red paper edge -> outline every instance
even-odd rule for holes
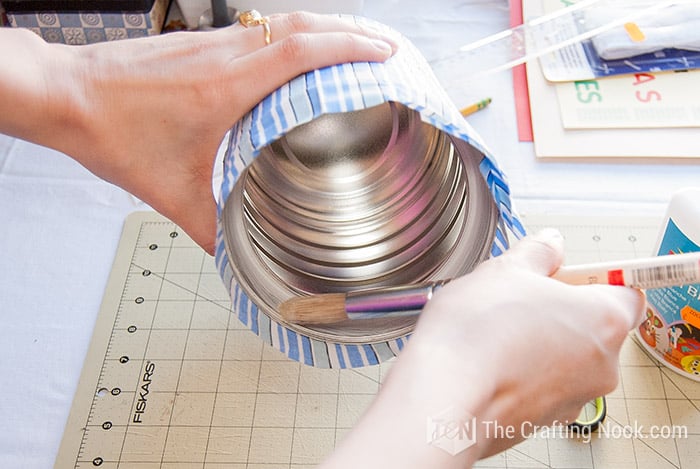
[[[533,136],[530,105],[527,78],[525,64],[516,66],[512,69],[512,73],[514,94],[518,137],[519,141],[528,142],[533,142]],[[510,0],[510,28],[523,24],[523,17],[522,0]]]

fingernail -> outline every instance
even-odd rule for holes
[[[393,54],[393,49],[391,45],[387,42],[383,40],[377,39],[371,39],[372,44],[378,49],[382,52],[387,55],[389,55]]]
[[[548,227],[541,230],[534,234],[534,238],[540,242],[544,243],[557,248],[563,248],[564,243],[564,239],[560,231],[555,228]]]

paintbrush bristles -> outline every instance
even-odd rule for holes
[[[348,319],[345,307],[345,301],[346,295],[342,293],[332,293],[330,294],[314,295],[305,297],[293,298],[282,303],[280,307],[279,311],[283,318],[288,322],[298,324],[325,324],[334,323]]]

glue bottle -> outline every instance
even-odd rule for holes
[[[636,332],[642,344],[657,358],[675,372],[700,382],[700,284],[647,290],[646,318]],[[664,255],[700,251],[700,187],[692,187],[679,190],[672,196],[664,218],[656,245],[654,255]]]

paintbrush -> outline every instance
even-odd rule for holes
[[[353,291],[346,293],[321,294],[289,299],[281,304],[279,312],[287,322],[299,324],[329,324],[351,319],[362,319],[382,317],[414,315],[419,313],[425,304],[437,290],[450,280],[445,280],[421,284]],[[612,262],[604,262],[561,267],[551,277],[570,285],[603,284],[625,286],[643,289],[649,289],[700,283],[700,252],[668,255]]]

